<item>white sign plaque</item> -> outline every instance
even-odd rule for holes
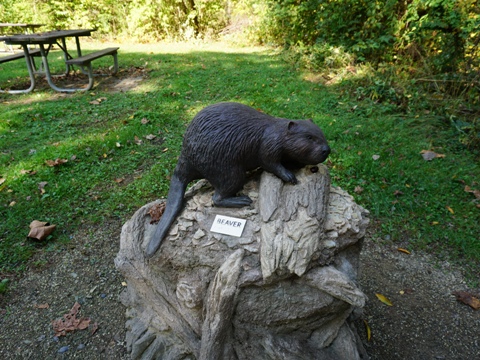
[[[223,234],[237,237],[241,237],[244,228],[247,220],[243,219],[236,218],[220,215],[216,215],[215,219],[210,230],[210,231]]]

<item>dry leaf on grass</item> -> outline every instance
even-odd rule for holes
[[[36,239],[41,241],[45,239],[55,230],[56,226],[57,225],[51,225],[47,222],[43,222],[36,220],[35,220],[31,222],[30,227],[30,231],[27,237],[30,238]]]
[[[67,332],[72,332],[76,330],[82,330],[87,329],[89,325],[91,320],[88,318],[83,318],[77,319],[76,317],[80,308],[80,305],[77,301],[73,306],[69,313],[64,315],[62,319],[58,319],[53,321],[52,322],[53,329],[55,333],[55,336],[65,336]]]
[[[44,189],[47,184],[49,183],[45,181],[43,182],[38,183],[38,189],[39,189],[41,194],[43,195],[45,193],[45,189]]]
[[[475,310],[476,310],[480,309],[480,300],[476,297],[469,293],[464,291],[457,291],[453,293],[458,301],[470,306],[471,307]]]
[[[151,219],[150,224],[154,224],[158,222],[163,214],[165,209],[166,204],[163,202],[164,203],[155,204],[149,209],[148,213],[151,217]]]
[[[135,144],[140,145],[144,142],[137,136],[134,136],[134,140]]]
[[[66,159],[62,159],[58,158],[54,160],[46,160],[45,162],[48,166],[53,167],[58,166],[62,164],[66,163],[69,161]]]
[[[475,189],[471,189],[467,184],[464,189],[465,192],[472,193],[476,198],[480,200],[480,190]]]
[[[29,175],[35,175],[36,173],[36,171],[32,170],[23,169],[19,172],[24,175],[26,174]]]
[[[90,104],[94,105],[98,105],[104,101],[108,99],[105,97],[101,97],[97,99],[89,102]]]
[[[435,158],[445,158],[445,155],[436,153],[434,151],[428,150],[423,150],[419,153],[421,153],[424,160],[429,161],[433,160]]]
[[[355,193],[359,194],[363,192],[364,190],[365,189],[360,186],[356,186],[354,190]]]

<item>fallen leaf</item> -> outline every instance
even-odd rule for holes
[[[150,224],[154,224],[158,222],[163,214],[166,206],[165,202],[157,204],[155,204],[149,209],[148,213],[151,217],[151,219]]]
[[[65,336],[67,332],[72,332],[76,330],[82,330],[88,328],[91,320],[88,318],[84,318],[76,319],[80,306],[80,305],[77,301],[73,306],[69,313],[63,315],[63,319],[59,319],[52,321],[52,326],[56,336]]]
[[[454,211],[451,207],[447,206],[446,205],[447,210],[452,214],[454,214]]]
[[[164,153],[168,151],[170,149],[166,148],[161,151]]]
[[[118,178],[114,180],[116,181],[114,182],[118,183],[122,183],[124,180],[124,178]]]
[[[149,120],[145,118],[142,118],[141,120],[141,124],[145,125],[149,123]]]
[[[150,134],[144,137],[148,140],[152,140],[156,138],[156,135]]]
[[[68,162],[68,160],[66,159],[62,159],[58,158],[54,160],[46,160],[45,162],[48,166],[52,167],[60,165]]]
[[[41,194],[43,195],[45,193],[45,189],[44,189],[47,184],[49,183],[45,181],[43,182],[38,183],[38,189],[39,189]]]
[[[472,189],[470,187],[466,185],[464,189],[465,192],[468,192],[474,194],[475,197],[480,200],[480,190]]]
[[[35,304],[34,307],[38,309],[47,309],[49,308],[49,304],[47,303],[43,304]]]
[[[397,248],[397,251],[410,255],[411,254],[410,251],[407,250],[402,248]]]
[[[438,221],[434,221],[430,224],[433,225],[437,225],[440,223]]]
[[[23,175],[28,174],[28,175],[32,175],[36,174],[36,171],[32,170],[29,170],[23,169],[19,172]]]
[[[359,194],[363,192],[364,190],[365,189],[360,186],[356,186],[354,190],[355,193]]]
[[[392,302],[387,298],[384,295],[377,293],[375,294],[378,299],[383,303],[386,305],[391,306],[393,306]]]
[[[127,283],[126,282],[122,282],[121,285],[125,287],[127,286]]]
[[[480,309],[480,300],[476,297],[469,293],[464,291],[455,291],[457,292],[453,292],[457,300],[471,307],[475,310],[476,310]]]
[[[436,153],[430,150],[423,150],[419,153],[421,153],[424,160],[429,161],[433,160],[435,158],[445,158],[445,155]]]
[[[134,136],[134,142],[138,145],[140,145],[144,142],[139,138],[137,137],[139,136]]]
[[[9,206],[12,207],[16,204],[16,201],[13,201],[9,203]]]
[[[36,220],[35,220],[31,222],[30,227],[30,231],[28,235],[26,236],[29,238],[36,239],[41,241],[45,239],[55,230],[56,226],[57,225],[51,225],[47,222],[43,222]]]
[[[395,196],[399,196],[405,194],[403,192],[399,190],[395,190],[394,193]]]
[[[97,99],[89,102],[89,103],[93,105],[97,105],[102,104],[100,103],[104,101],[108,99],[105,97],[101,97]]]
[[[118,142],[116,142],[116,147],[120,148],[121,146],[122,145]]]
[[[367,335],[367,341],[370,341],[371,339],[371,330],[369,326],[367,321],[365,320],[363,320],[364,322]]]
[[[4,183],[6,180],[6,178],[0,178],[0,185]]]
[[[92,336],[98,329],[98,323],[96,322],[92,325],[91,334]]]
[[[375,162],[377,160],[381,157],[378,155],[373,155],[372,158]]]

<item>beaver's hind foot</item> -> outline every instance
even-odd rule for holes
[[[230,197],[222,198],[219,194],[215,193],[213,196],[213,202],[215,206],[222,207],[238,208],[248,206],[252,203],[252,201],[248,196],[242,195],[243,196]]]

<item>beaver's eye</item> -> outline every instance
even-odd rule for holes
[[[307,135],[307,139],[309,140],[313,140],[313,136],[309,135]]]

